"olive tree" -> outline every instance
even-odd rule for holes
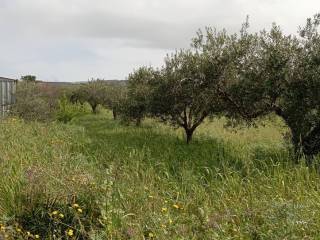
[[[282,96],[284,103],[279,106],[278,112],[285,120],[289,126],[292,132],[292,137],[296,150],[308,157],[316,155],[320,152],[320,81],[319,77],[320,69],[320,36],[318,32],[318,28],[320,23],[320,15],[316,14],[313,19],[308,19],[305,27],[300,30],[300,47],[297,53],[295,66],[288,89]]]
[[[108,108],[113,111],[112,112],[114,120],[116,120],[118,117],[119,112],[120,114],[121,108],[121,107],[127,95],[127,90],[126,86],[118,85],[107,85],[105,88],[105,94],[103,102],[103,105],[107,108]]]
[[[150,92],[150,82],[154,78],[154,74],[155,70],[150,67],[143,66],[134,71],[133,73],[129,74],[128,79],[127,90],[124,98],[122,98],[120,110],[121,119],[127,122],[134,121],[138,127],[143,119],[147,114],[149,104]]]
[[[282,118],[290,129],[292,142],[296,155],[300,156],[301,153],[308,157],[315,155],[320,152],[320,118],[319,114],[320,106],[319,102],[320,100],[319,92],[320,86],[319,76],[320,64],[320,51],[320,39],[317,30],[319,23],[319,16],[317,15],[313,20],[309,19],[306,27],[301,29],[301,36],[285,35],[278,26],[274,25],[270,31],[263,31],[258,34],[249,34],[244,27],[240,35],[234,37],[233,44],[234,46],[230,53],[232,57],[230,60],[228,77],[218,85],[219,95],[225,107],[225,111],[228,116],[235,119],[242,119],[250,122],[273,112]],[[203,47],[204,51],[209,50],[207,54],[210,55],[210,42],[204,42]]]
[[[150,114],[164,122],[169,123],[174,126],[183,128],[186,136],[186,142],[190,144],[193,134],[196,129],[208,116],[220,113],[222,109],[219,100],[210,86],[215,79],[208,79],[205,73],[207,66],[207,62],[200,53],[194,50],[180,50],[165,59],[165,63],[162,69],[155,73],[155,80],[150,83],[152,85],[149,109]],[[220,77],[222,72],[220,68],[224,69],[225,61],[217,62],[216,69],[210,69],[216,75],[216,79]],[[222,35],[218,38],[225,39]],[[220,51],[217,55],[221,53]]]
[[[93,113],[96,114],[97,112],[97,108],[99,104],[103,104],[104,102],[106,91],[106,85],[104,81],[102,80],[96,79],[98,80],[91,79],[93,80],[88,81],[88,83],[83,84],[78,88],[74,90],[70,97],[70,101],[73,102],[82,102],[80,103],[88,102],[91,107]]]

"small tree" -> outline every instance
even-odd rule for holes
[[[160,71],[155,73],[155,80],[151,82],[151,94],[149,108],[150,113],[162,121],[177,127],[181,127],[185,130],[187,144],[192,140],[193,133],[196,129],[209,115],[216,114],[220,112],[219,100],[209,86],[211,83],[206,77],[205,72],[207,65],[207,61],[197,51],[185,50],[180,50],[171,56],[167,56],[164,67]],[[217,77],[221,74],[216,71]]]
[[[26,76],[22,76],[21,79],[22,81],[35,82],[36,80],[36,76],[32,75],[24,75]]]
[[[105,88],[106,86],[105,82],[102,80],[97,79],[97,80],[92,79],[85,84],[83,84],[71,94],[70,99],[71,102],[79,102],[83,103],[84,102],[88,102],[92,109],[92,111],[95,115],[97,112],[97,108],[99,104],[103,104],[106,92]]]
[[[118,119],[118,115],[121,110],[121,106],[123,103],[124,99],[125,99],[127,94],[127,90],[125,86],[119,85],[107,85],[105,89],[105,93],[103,105],[108,108],[112,110],[112,112],[114,120]]]
[[[135,71],[130,74],[129,73],[127,90],[125,98],[122,99],[121,110],[121,116],[123,120],[128,121],[134,121],[138,127],[141,123],[142,119],[146,116],[148,109],[148,104],[150,92],[150,87],[149,83],[154,77],[154,70],[150,67],[141,67]]]

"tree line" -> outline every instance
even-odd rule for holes
[[[114,118],[139,125],[144,117],[152,117],[176,127],[184,129],[187,143],[191,142],[193,134],[206,118],[225,116],[232,123],[236,124],[241,123],[252,124],[258,119],[273,113],[282,118],[290,130],[292,143],[296,156],[304,155],[309,159],[320,152],[320,36],[318,32],[320,21],[320,14],[316,14],[313,18],[308,19],[304,27],[300,27],[297,34],[286,34],[274,23],[270,30],[263,30],[259,32],[250,32],[248,19],[238,33],[230,34],[225,30],[220,31],[210,27],[198,31],[196,35],[191,42],[190,48],[178,50],[166,56],[162,67],[156,68],[149,66],[143,66],[133,71],[128,77],[127,85],[107,84],[101,80],[93,80],[73,90],[68,96],[72,103],[89,103],[93,113],[97,113],[97,106],[102,105],[112,110]]]

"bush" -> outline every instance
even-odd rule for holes
[[[16,102],[12,108],[12,114],[21,118],[28,121],[49,121],[54,119],[55,114],[58,104],[58,100],[61,94],[61,89],[44,84],[39,83],[30,81],[23,81],[18,83],[17,87],[16,98]]]
[[[58,108],[56,114],[56,118],[58,121],[66,123],[71,121],[73,118],[87,114],[89,111],[86,106],[86,105],[78,103],[72,103],[68,100],[66,96],[64,95],[58,102]]]
[[[12,114],[29,121],[33,120],[44,121],[52,118],[52,110],[49,105],[49,104],[44,98],[41,92],[40,88],[36,83],[32,82],[20,82],[17,87],[16,98],[17,100],[12,109]]]
[[[45,239],[49,238],[58,239],[90,239],[90,232],[92,229],[92,223],[98,225],[96,220],[99,216],[98,210],[94,213],[90,212],[86,206],[82,206],[76,203],[65,204],[53,203],[38,203],[37,205],[27,208],[22,215],[17,216],[14,221],[1,224],[2,229],[6,229],[7,236],[14,237],[14,239]]]
[[[105,82],[102,80],[97,79],[97,80],[92,79],[92,80],[85,84],[83,84],[78,88],[74,90],[71,94],[70,99],[71,102],[78,102],[82,103],[86,102],[91,106],[92,112],[94,114],[98,113],[98,107],[100,104],[104,104],[104,100],[106,93]]]

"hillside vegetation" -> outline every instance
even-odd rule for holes
[[[187,145],[183,139],[183,132],[148,119],[140,127],[124,126],[111,119],[111,113],[94,114],[75,118],[70,124],[26,122],[13,118],[0,122],[0,178],[0,239],[86,239],[317,239],[320,235],[320,197],[319,190],[320,182],[318,174],[310,168],[292,162],[287,145],[282,138],[286,131],[281,121],[277,119],[270,121],[266,120],[256,128],[232,130],[224,129],[225,119],[210,120],[200,126],[191,144]]]

